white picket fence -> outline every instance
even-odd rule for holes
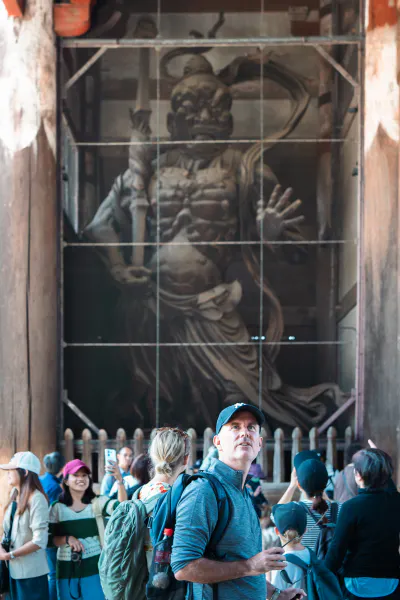
[[[327,460],[336,468],[343,468],[342,452],[353,440],[353,432],[351,427],[346,428],[344,438],[337,438],[337,431],[334,427],[330,427],[324,436],[319,436],[316,428],[311,429],[305,437],[300,428],[295,428],[292,432],[291,437],[286,437],[282,429],[275,430],[273,438],[267,436],[266,432],[262,429],[263,445],[257,461],[261,466],[268,481],[277,484],[289,481],[294,456],[301,450],[310,449],[320,449],[326,451]],[[100,482],[104,475],[104,448],[113,448],[118,449],[124,446],[132,447],[135,457],[147,451],[150,441],[156,430],[145,432],[139,428],[134,431],[132,438],[128,438],[125,429],[118,429],[116,438],[109,438],[106,430],[100,430],[98,438],[94,440],[90,429],[83,429],[80,439],[76,439],[71,429],[65,431],[62,446],[63,453],[67,461],[80,457],[92,470],[95,482]],[[189,429],[188,433],[191,439],[191,452],[188,465],[188,470],[197,459],[205,457],[212,444],[214,433],[210,427],[204,430],[203,437],[199,437],[194,429]]]

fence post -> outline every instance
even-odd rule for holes
[[[191,468],[196,461],[197,459],[197,435],[196,431],[192,428],[187,429],[187,433],[190,439],[191,443],[188,464],[187,462],[186,472],[189,473],[191,472]]]
[[[336,468],[337,462],[337,432],[335,428],[331,426],[327,432],[327,461],[331,463],[335,469]]]
[[[353,441],[353,431],[351,426],[348,426],[345,430],[344,438],[345,438],[344,445],[345,453],[347,449],[352,443]]]
[[[83,462],[89,467],[90,471],[92,471],[92,443],[91,445],[92,439],[92,434],[89,429],[85,428],[82,432],[82,443],[83,441],[82,458]]]
[[[267,433],[265,429],[261,427],[261,436],[263,440],[261,449],[259,455],[258,453],[257,462],[260,465],[266,479],[268,476],[268,462],[267,439]]]
[[[66,462],[68,462],[74,459],[74,435],[71,429],[67,428],[64,433],[65,447],[65,458]]]
[[[275,431],[274,436],[275,443],[274,446],[273,469],[273,483],[280,483],[284,481],[284,433],[282,429],[279,428]]]
[[[116,436],[116,449],[118,453],[118,450],[126,446],[127,442],[127,438],[125,430],[123,428],[119,428],[117,431]]]
[[[207,427],[204,432],[203,437],[203,451],[202,460],[204,461],[207,455],[209,450],[213,445],[213,440],[214,434],[213,430],[209,427]]]
[[[138,428],[136,429],[135,429],[133,437],[134,441],[134,449],[133,447],[134,454],[134,458],[144,453],[144,433],[142,429]]]
[[[297,427],[293,430],[292,435],[292,446],[291,463],[293,469],[294,461],[294,456],[301,451],[302,441],[302,433],[301,428]]]
[[[317,450],[319,445],[319,439],[318,430],[315,426],[310,430],[309,435],[309,449],[312,450]]]
[[[98,437],[98,449],[99,447],[98,456],[98,482],[101,483],[104,477],[105,473],[105,455],[104,451],[107,446],[108,433],[103,429],[100,429]]]

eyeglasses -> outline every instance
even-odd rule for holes
[[[184,439],[189,439],[189,435],[184,431],[178,428],[167,427],[163,427],[158,429],[157,430],[157,435],[158,433],[169,432],[175,433],[177,434]]]

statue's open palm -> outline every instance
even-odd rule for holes
[[[264,200],[260,200],[257,205],[257,228],[260,236],[263,235],[263,239],[267,241],[276,241],[284,235],[298,241],[303,239],[298,230],[298,226],[304,221],[304,215],[294,216],[301,205],[301,200],[298,199],[293,202],[290,200],[293,189],[287,188],[282,194],[282,189],[280,185],[276,185],[265,208]]]

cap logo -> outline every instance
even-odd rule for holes
[[[245,406],[245,403],[236,403],[235,405],[234,403],[234,408],[236,408],[236,409],[242,406]]]

